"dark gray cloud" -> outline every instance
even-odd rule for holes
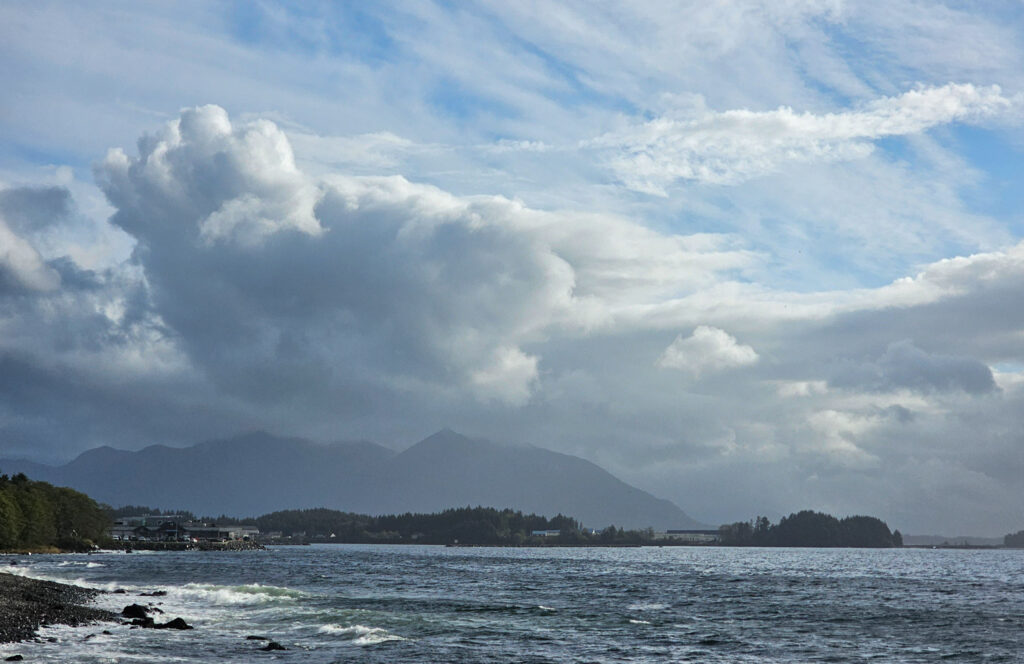
[[[72,197],[67,188],[60,186],[38,187],[27,187],[23,186],[0,190],[0,215],[14,231],[22,234],[38,230],[67,220],[73,210]]]
[[[836,387],[881,390],[907,389],[926,392],[959,390],[976,395],[992,392],[996,387],[991,370],[987,365],[972,358],[928,353],[914,345],[912,340],[902,340],[889,344],[882,355],[874,361],[855,363],[848,360],[839,362],[829,378],[829,384]]]

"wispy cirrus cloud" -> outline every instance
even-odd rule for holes
[[[607,163],[627,187],[642,192],[665,196],[670,185],[681,180],[713,184],[735,184],[751,178],[775,172],[790,163],[848,160],[866,157],[874,150],[874,141],[885,137],[910,135],[952,122],[975,123],[1018,117],[1024,106],[1024,96],[1006,96],[998,86],[977,87],[971,84],[951,84],[940,87],[925,87],[869,103],[863,109],[817,114],[781,107],[772,111],[731,110],[719,112],[701,111],[682,118],[662,117],[585,142],[585,146],[612,151]]]

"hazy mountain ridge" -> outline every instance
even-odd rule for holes
[[[567,514],[594,528],[613,524],[621,527],[694,528],[702,526],[673,504],[621,481],[588,460],[532,446],[514,447],[468,438],[446,428],[400,453],[366,441],[320,445],[300,438],[283,438],[256,432],[182,448],[154,445],[135,452],[103,447],[87,451],[64,466],[46,466],[31,462],[0,460],[0,473],[26,472],[34,479],[70,486],[112,505],[137,504],[186,509],[199,513],[250,516],[282,509],[322,507],[372,514],[433,511],[470,505],[505,507],[546,515]]]

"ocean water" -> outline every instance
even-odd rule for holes
[[[117,611],[133,602],[157,604],[167,619],[180,616],[196,627],[191,631],[131,630],[125,625],[45,628],[42,643],[0,645],[0,657],[20,653],[32,662],[139,662],[282,661],[309,662],[1024,662],[1024,551],[679,548],[567,549],[452,548],[421,546],[314,545],[249,552],[116,553],[19,557],[21,565],[3,570],[110,590],[123,587],[129,594],[101,594],[97,605]],[[282,652],[259,652],[260,642],[244,640],[247,635],[267,636],[288,648]],[[164,597],[137,597],[154,589],[168,592]]]

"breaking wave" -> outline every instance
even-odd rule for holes
[[[173,593],[187,599],[200,600],[214,605],[227,606],[257,604],[281,601],[290,602],[306,596],[308,594],[298,590],[282,587],[258,584],[231,586],[222,586],[203,584],[190,583],[178,588],[171,589]]]
[[[403,641],[408,640],[403,637],[393,634],[382,628],[370,627],[358,624],[349,626],[333,625],[325,625],[318,628],[319,633],[352,637],[352,644],[366,646],[391,641]]]

